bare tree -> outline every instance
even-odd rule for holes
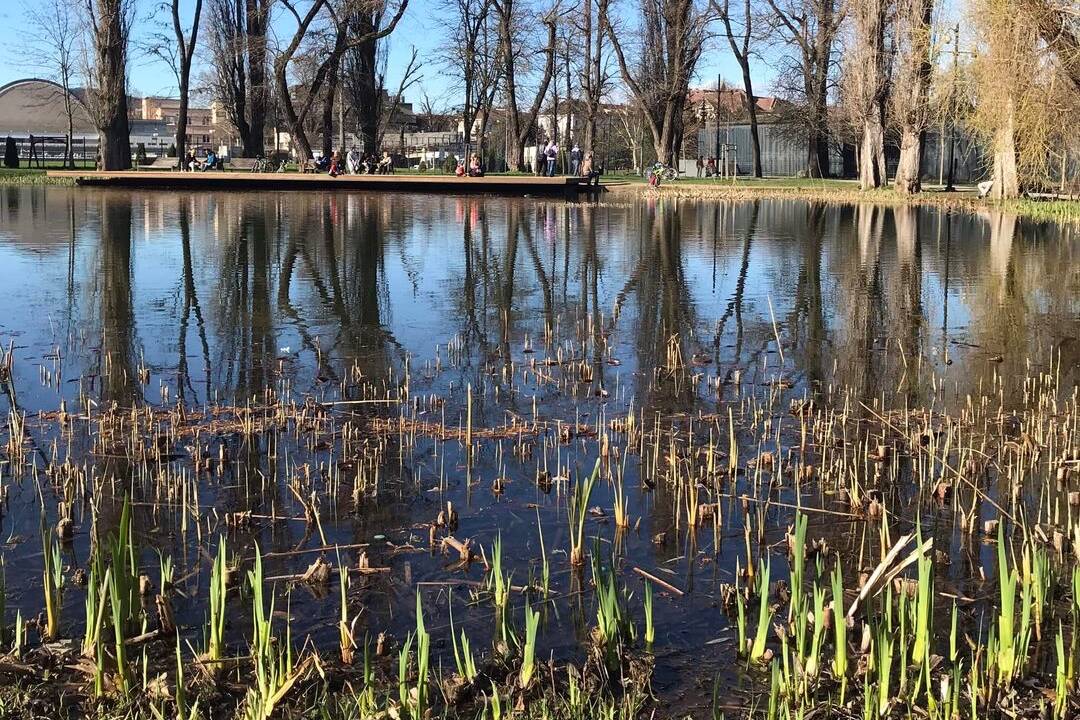
[[[88,79],[87,98],[90,111],[99,132],[99,168],[106,170],[122,170],[131,168],[131,154],[127,96],[127,57],[134,10],[134,0],[84,0],[91,31],[93,51],[87,70]]]
[[[1068,42],[1047,42],[1044,12],[1030,2],[1011,0],[973,0],[972,16],[977,33],[974,66],[976,104],[970,123],[987,147],[992,160],[991,197],[998,199],[1018,197],[1022,187],[1043,188],[1062,183],[1068,170],[1067,148],[1076,144],[1075,120],[1080,102],[1071,74]],[[1062,20],[1069,23],[1067,14]]]
[[[854,105],[855,125],[862,130],[858,158],[860,186],[863,190],[881,187],[887,182],[884,151],[885,110],[890,86],[891,54],[886,45],[892,11],[891,0],[851,0],[848,5],[853,21],[853,47],[848,54],[844,69],[844,80],[848,88],[848,100]]]
[[[736,32],[737,22],[733,24],[730,9],[730,0],[711,0],[713,7],[724,25],[724,33],[727,38],[733,54],[740,67],[742,72],[747,114],[749,120],[752,151],[752,172],[754,177],[762,177],[759,131],[757,113],[757,99],[754,94],[750,68],[750,45],[753,29],[752,0],[743,0],[742,28]],[[719,120],[719,99],[718,101],[718,122]]]
[[[497,80],[496,55],[491,49],[490,32],[491,28],[492,0],[443,0],[443,11],[452,17],[451,37],[442,54],[442,64],[446,71],[453,79],[462,96],[463,141],[467,155],[470,151],[474,129],[479,116],[486,115],[489,95],[491,95]]]
[[[828,96],[836,35],[844,17],[843,11],[836,8],[836,0],[766,0],[774,14],[780,31],[785,34],[788,42],[797,52],[793,68],[798,76],[798,94],[802,102],[801,121],[807,137],[808,152],[807,175],[811,177],[827,177],[829,173],[829,137]]]
[[[623,78],[647,123],[658,160],[667,165],[674,165],[682,140],[683,113],[690,82],[703,48],[706,16],[695,7],[695,0],[645,0],[644,5],[644,37],[637,74],[631,71],[625,51],[609,16],[604,19],[608,37],[612,45]]]
[[[992,159],[992,181],[991,196],[997,199],[1018,197],[1020,184],[1017,156],[1017,121],[1025,101],[1025,85],[1036,65],[1035,48],[1036,30],[1017,13],[1014,4],[1006,0],[980,0],[975,8],[982,51],[976,65],[978,101],[973,119],[975,128],[989,141]]]
[[[1021,0],[1020,7],[1035,20],[1038,31],[1049,51],[1053,54],[1063,73],[1069,80],[1077,91],[1080,91],[1080,8],[1074,0]]]
[[[74,167],[73,152],[74,118],[77,100],[72,96],[72,83],[78,70],[76,54],[80,31],[75,20],[74,8],[71,0],[47,0],[43,7],[25,6],[25,24],[30,30],[25,35],[25,42],[20,47],[19,54],[22,60],[35,67],[42,69],[47,76],[58,84],[60,98],[67,123],[64,163],[65,168]]]
[[[207,0],[209,17],[208,43],[213,70],[209,84],[214,99],[224,108],[226,116],[239,135],[244,157],[255,157],[265,154],[265,123],[270,111],[270,89],[267,84],[267,59],[266,36],[272,0]]]
[[[582,0],[582,20],[580,28],[584,49],[580,80],[583,98],[584,114],[584,123],[582,143],[584,153],[595,152],[597,119],[609,78],[604,69],[603,49],[609,0]],[[593,7],[595,1],[596,13],[594,20]]]
[[[181,23],[180,12],[180,0],[168,0],[162,4],[161,9],[169,15],[171,22],[171,37],[164,34],[152,34],[150,42],[145,49],[149,53],[157,56],[171,68],[176,79],[179,93],[179,104],[176,128],[175,145],[178,162],[183,163],[183,159],[186,155],[186,139],[190,90],[190,76],[199,29],[202,6],[202,0],[196,0],[193,12],[190,34],[186,33]]]
[[[376,147],[382,147],[388,126],[392,124],[399,108],[403,101],[406,90],[422,80],[423,76],[420,72],[423,66],[418,57],[418,52],[414,45],[411,50],[411,56],[403,72],[396,91],[389,99],[389,106],[385,112],[380,114],[377,126],[376,137]]]
[[[380,43],[376,40],[368,40],[345,52],[343,58],[343,90],[355,120],[354,124],[361,140],[364,153],[373,153],[377,151],[380,118],[383,113],[388,49],[385,43]],[[347,20],[355,33],[370,33],[382,23],[382,8],[377,5],[352,14]]]
[[[401,0],[389,22],[381,27],[384,5],[380,0],[313,0],[305,13],[301,14],[292,0],[280,0],[296,21],[297,26],[291,39],[274,61],[274,73],[280,104],[291,133],[298,159],[304,162],[312,157],[311,145],[304,122],[323,88],[323,84],[329,77],[328,91],[333,92],[340,61],[347,51],[375,42],[391,34],[404,14],[409,0]],[[305,89],[308,94],[298,110],[288,80],[289,66],[316,19],[324,12],[330,24],[333,42],[325,58],[318,66],[312,80]]]
[[[246,48],[250,114],[247,137],[244,146],[244,153],[247,157],[264,155],[265,149],[265,123],[270,114],[271,100],[271,91],[267,77],[268,58],[267,53],[267,34],[270,17],[270,6],[274,0],[245,0],[245,44]]]
[[[475,128],[473,136],[482,153],[486,146],[488,127],[492,120],[493,111],[502,76],[502,66],[499,60],[499,43],[495,13],[489,12],[484,29],[479,38],[479,48],[478,57],[483,59],[478,65],[475,99],[476,113],[474,122]]]
[[[900,156],[893,187],[902,194],[914,194],[921,190],[921,171],[924,133],[930,120],[931,111],[928,91],[933,70],[933,62],[931,36],[934,0],[898,0],[897,27],[898,62],[896,79],[891,101],[891,108],[900,132]]]
[[[370,40],[344,53],[342,65],[342,93],[348,101],[348,114],[352,114],[365,153],[375,153],[383,146],[385,133],[403,100],[404,92],[422,79],[420,71],[422,67],[417,50],[413,47],[409,61],[403,71],[396,93],[391,95],[386,88],[386,71],[388,48],[385,42]],[[367,12],[353,18],[355,32],[369,32],[381,24],[381,17],[375,17]],[[324,152],[329,152],[329,147],[324,145]]]
[[[518,99],[519,66],[521,50],[519,44],[521,39],[518,35],[519,19],[515,0],[491,0],[496,13],[499,43],[498,50],[507,116],[506,164],[511,171],[522,171],[525,166],[524,154],[525,144],[533,131],[555,69],[556,43],[557,37],[554,13],[549,13],[542,19],[547,31],[546,42],[542,52],[545,56],[545,64],[538,89],[530,109],[523,115],[519,108]]]
[[[641,144],[645,133],[645,121],[642,112],[635,106],[620,105],[616,112],[617,125],[616,129],[624,144],[630,153],[630,166],[636,173],[644,170],[644,149]]]

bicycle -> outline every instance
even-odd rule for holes
[[[661,162],[657,162],[648,170],[647,175],[648,181],[650,186],[658,186],[663,182],[676,181],[679,177],[679,172],[677,168],[672,167],[665,165]]]
[[[272,169],[271,162],[262,156],[258,156],[255,160],[251,168],[251,172],[256,173],[261,173],[270,172]]]

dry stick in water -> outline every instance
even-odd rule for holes
[[[933,538],[927,538],[922,544],[918,546],[901,562],[896,563],[897,558],[914,536],[907,534],[898,539],[864,584],[858,595],[851,605],[846,616],[848,620],[852,620],[860,604],[887,584],[897,575],[933,547]]]
[[[767,295],[767,299],[770,312],[770,316],[780,358],[781,364],[781,371],[782,373],[784,362],[784,356],[773,309],[771,301],[771,295]]]
[[[650,573],[638,567],[634,567],[633,570],[638,574],[647,580],[679,596],[683,596],[685,593],[673,585]]]

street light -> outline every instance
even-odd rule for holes
[[[952,32],[953,56],[951,87],[949,102],[950,118],[949,149],[949,164],[948,177],[945,192],[955,192],[954,181],[955,145],[956,135],[955,131],[957,107],[956,98],[958,67],[958,58],[961,53],[959,46],[960,26],[958,22],[954,27]],[[975,56],[974,52],[964,50],[964,54]]]

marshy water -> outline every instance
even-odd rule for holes
[[[763,712],[827,705],[837,714],[941,712],[1075,712],[1076,615],[1080,611],[1077,381],[1080,377],[1080,232],[996,212],[969,214],[924,207],[826,206],[791,200],[723,202],[608,196],[598,202],[358,193],[168,193],[8,187],[0,190],[0,343],[4,347],[0,471],[5,589],[3,648],[29,666],[89,654],[104,675],[133,678],[96,683],[92,668],[65,680],[87,698],[142,693],[153,705],[147,675],[176,684],[176,648],[210,707],[266,708],[270,696],[244,695],[259,671],[252,584],[235,580],[225,598],[222,678],[207,670],[216,555],[246,572],[260,554],[266,598],[275,594],[275,633],[312,661],[270,704],[271,711],[348,687],[370,687],[393,712],[477,715],[538,703],[573,702],[574,687],[591,688],[629,716]],[[116,624],[129,625],[127,659],[87,632],[105,567],[121,572],[107,548],[126,523],[125,497],[131,512],[131,578],[147,575],[147,593]],[[837,604],[825,623],[819,599],[834,603],[833,566],[850,622],[850,668],[835,665]],[[1002,659],[1010,567],[1020,578],[1012,659]],[[415,611],[419,594],[430,640],[430,682],[419,665]],[[462,671],[459,644],[464,631],[481,671]],[[534,652],[548,675],[523,679],[521,667]],[[398,653],[405,648],[407,670],[399,698]],[[533,650],[527,640],[533,611],[540,617]],[[357,658],[340,658],[351,635]]]

